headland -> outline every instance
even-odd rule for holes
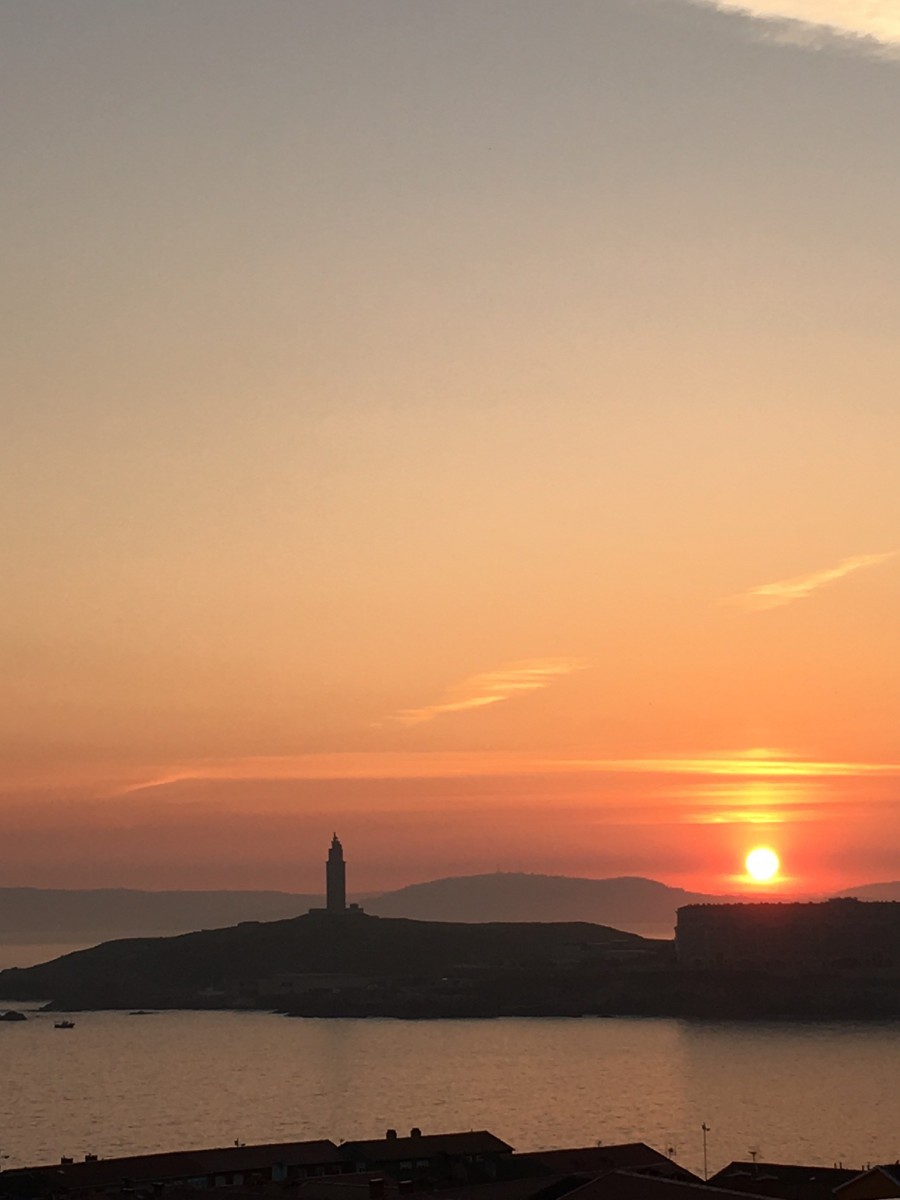
[[[589,922],[436,922],[372,916],[346,900],[346,866],[340,841],[334,835],[326,864],[326,904],[296,918],[267,922],[253,921],[176,936],[114,940],[31,967],[0,972],[0,995],[6,1000],[44,1000],[51,1009],[260,1009],[307,1017],[471,1018],[475,1017],[646,1016],[713,1018],[892,1019],[900,1015],[900,903],[839,899],[818,903],[692,904],[679,908],[675,940],[655,940]]]

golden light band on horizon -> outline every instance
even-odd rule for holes
[[[713,776],[740,779],[807,779],[871,775],[889,776],[900,775],[899,764],[837,763],[770,757],[768,752],[750,751],[727,757],[626,760],[541,759],[518,755],[455,753],[369,753],[256,758],[189,765],[127,787],[126,791],[157,787],[190,779],[414,778],[435,776],[555,773],[565,774],[574,772]]]
[[[138,764],[125,769],[105,761],[65,762],[53,769],[42,764],[10,766],[0,784],[0,791],[52,785],[67,780],[72,784],[107,777],[114,792],[128,792],[165,786],[188,780],[216,779],[259,780],[431,778],[435,777],[590,773],[682,775],[740,780],[840,778],[874,776],[887,778],[900,775],[900,763],[830,762],[787,758],[780,752],[752,750],[723,756],[621,760],[543,758],[520,753],[444,752],[345,752],[328,754],[262,755],[168,765]],[[731,791],[718,793],[723,796],[734,795]]]

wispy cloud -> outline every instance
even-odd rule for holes
[[[900,764],[829,761],[800,758],[786,751],[766,748],[756,748],[746,750],[704,755],[676,757],[655,757],[627,760],[566,760],[567,770],[594,770],[615,773],[642,773],[664,775],[686,775],[751,779],[782,779],[866,775],[893,775],[900,772]]]
[[[895,557],[898,552],[893,550],[884,553],[856,556],[843,560],[835,566],[805,575],[758,586],[731,598],[730,602],[750,610],[761,610],[782,606],[805,598],[818,589],[865,568],[874,566]]]
[[[730,781],[798,782],[831,777],[900,777],[900,763],[804,759],[782,750],[767,748],[673,757],[657,756],[636,759],[558,758],[513,752],[451,751],[399,752],[365,751],[195,760],[190,762],[137,766],[115,778],[107,765],[95,765],[92,779],[76,777],[67,781],[76,792],[87,792],[99,799],[156,791],[176,804],[184,798],[183,784],[299,783],[315,781],[341,781],[372,782],[449,779],[478,777],[521,780],[569,776],[609,782],[631,776],[655,776],[662,780],[687,777],[690,794],[694,794],[699,779],[722,780],[718,787],[731,787]],[[56,774],[35,773],[26,780],[0,780],[0,793],[30,794],[27,789],[59,795],[60,781]]]
[[[721,10],[738,12],[769,22],[779,22],[786,26],[792,25],[797,29],[818,30],[856,39],[867,39],[885,47],[900,48],[900,0],[695,0],[695,2],[713,6]]]
[[[180,784],[215,781],[230,783],[250,782],[357,781],[361,782],[482,776],[521,776],[540,771],[554,773],[560,769],[558,762],[514,753],[472,752],[414,752],[349,751],[343,752],[196,760],[192,762],[169,764],[144,773],[142,779],[122,781],[113,794],[127,794],[154,789],[166,790]]]
[[[585,668],[586,662],[572,658],[544,658],[513,663],[470,677],[448,689],[435,703],[419,708],[402,710],[390,716],[383,722],[411,726],[427,722],[444,715],[481,708],[511,699],[515,696],[545,688],[560,678]]]
[[[141,780],[122,781],[117,794],[170,786],[191,781],[256,782],[343,780],[383,780],[445,778],[476,775],[514,777],[564,774],[617,775],[628,774],[687,775],[744,778],[782,778],[898,774],[900,764],[808,760],[777,749],[754,749],[701,755],[631,759],[554,759],[516,753],[456,752],[401,753],[357,752],[287,756],[255,756],[171,765],[145,774]]]

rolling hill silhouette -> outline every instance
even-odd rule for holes
[[[594,879],[522,873],[497,873],[440,879],[412,885],[380,895],[357,897],[372,915],[458,923],[520,922],[589,922],[651,937],[672,937],[678,907],[692,903],[726,902],[739,897],[694,893],[641,877]],[[277,921],[297,916],[322,903],[322,895],[268,891],[143,891],[128,889],[69,890],[0,887],[0,943],[48,942],[89,943],[120,937],[177,934],[232,925],[245,921]],[[865,900],[900,900],[900,882],[860,886],[839,893]]]
[[[725,899],[690,892],[641,877],[594,879],[519,873],[494,873],[464,877],[453,877],[409,886],[368,901],[365,907],[376,915],[414,917],[421,920],[465,922],[500,921],[587,921],[651,936],[672,937],[677,908],[684,904]]]

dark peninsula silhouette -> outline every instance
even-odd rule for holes
[[[61,1011],[85,1008],[273,1008],[310,1015],[448,1016],[580,1014],[597,994],[598,981],[636,959],[650,963],[671,958],[671,946],[601,926],[585,924],[455,924],[383,919],[361,913],[312,913],[291,920],[265,923],[246,922],[234,927],[170,937],[112,941],[32,967],[0,971],[0,996],[10,999],[43,999]]]
[[[118,939],[32,967],[0,971],[0,996],[11,999],[45,999],[53,1009],[108,1008],[272,1008],[297,1016],[463,1017],[612,1015],[845,1017],[898,1016],[900,904],[837,898],[823,903],[696,903],[680,906],[675,940],[652,940],[602,924],[579,921],[491,922],[485,919],[498,878],[518,911],[528,899],[545,918],[553,896],[578,906],[599,901],[644,903],[643,915],[661,918],[677,891],[645,880],[586,881],[527,876],[485,876],[403,889],[444,903],[464,883],[470,922],[424,921],[367,914],[358,903],[347,903],[344,849],[335,832],[325,862],[326,902],[302,916],[267,923],[256,920],[175,937]]]
[[[678,964],[673,942],[656,942],[606,927],[581,923],[455,924],[380,918],[359,912],[331,914],[324,911],[281,922],[252,923],[169,938],[116,940],[30,968],[0,971],[0,994],[6,1001],[44,999],[53,1010],[99,1009],[222,1008],[275,1010],[298,1016],[439,1018],[444,1017],[628,1015],[727,1018],[897,1018],[900,1014],[900,971],[894,962],[874,970],[825,962],[741,967]]]

